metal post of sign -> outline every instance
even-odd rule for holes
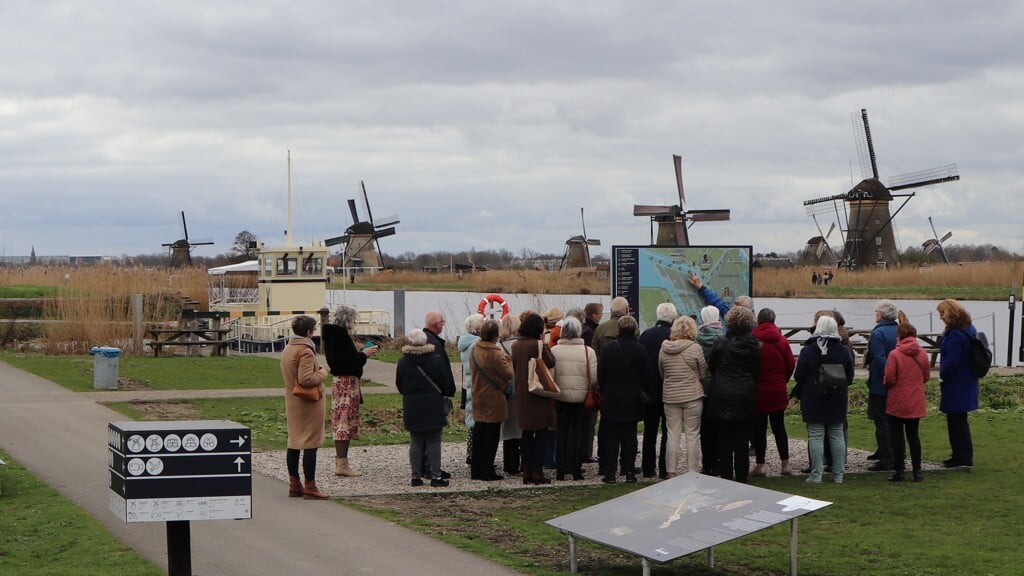
[[[1007,367],[1013,367],[1012,348],[1012,344],[1014,336],[1015,310],[1015,295],[1013,291],[1011,291],[1008,302],[1009,310],[1009,325],[1007,351]]]
[[[651,576],[651,562],[648,558],[644,557],[642,559],[642,572],[643,576]]]
[[[798,542],[798,528],[797,524],[798,518],[794,517],[791,521],[791,539],[790,562],[790,576],[797,576],[797,564]]]
[[[168,576],[192,576],[191,565],[190,530],[190,521],[167,521],[166,525],[168,558]]]
[[[569,541],[570,563],[570,573],[576,573],[578,568],[577,563],[577,548],[575,536],[569,533],[568,537]]]
[[[714,556],[713,547],[709,547],[707,550],[707,564],[709,568],[714,568]]]

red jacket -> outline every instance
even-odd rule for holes
[[[921,347],[915,337],[908,337],[898,341],[894,349],[890,352],[885,365],[883,382],[888,391],[886,413],[899,418],[910,419],[923,418],[926,414],[925,382],[930,378],[930,369],[927,354]]]
[[[789,343],[774,323],[766,322],[757,325],[751,333],[761,342],[761,369],[757,383],[756,413],[764,414],[786,409],[789,402],[787,384],[793,374],[796,362]]]

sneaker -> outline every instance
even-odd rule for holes
[[[430,487],[448,487],[450,484],[449,480],[441,478],[433,478],[430,482]]]
[[[764,469],[754,469],[749,472],[749,477],[766,477],[766,473]]]
[[[628,483],[635,483],[638,481],[635,473],[627,473],[626,476],[626,480],[624,480]]]
[[[833,482],[837,484],[842,484],[844,480],[844,478],[843,474],[833,474]]]
[[[412,478],[411,481],[411,486],[414,487],[419,487],[424,485],[424,481],[420,478]]]
[[[879,461],[874,464],[868,467],[867,470],[872,472],[885,471],[889,471],[893,470],[893,464]]]
[[[808,476],[805,480],[806,483],[813,484],[821,484],[822,481],[820,476]]]
[[[602,478],[602,482],[606,484],[614,484],[618,481],[617,480],[615,475],[606,475]]]

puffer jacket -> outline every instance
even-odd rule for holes
[[[796,361],[788,341],[783,335],[777,325],[771,322],[764,322],[756,326],[752,333],[762,343],[761,352],[762,365],[757,384],[757,405],[756,410],[758,414],[766,414],[787,409],[789,401],[787,384],[791,377],[795,368]]]
[[[761,367],[760,341],[749,332],[741,335],[722,336],[715,340],[708,363],[712,375],[710,385],[704,388],[706,394],[705,409],[713,420],[738,421],[754,418],[756,408],[757,380]]]
[[[593,349],[584,345],[582,338],[565,339],[560,337],[557,344],[551,349],[556,361],[553,376],[560,389],[560,393],[556,400],[561,402],[572,403],[583,403],[589,385],[597,382],[597,356]]]
[[[927,355],[914,336],[901,339],[890,354],[885,367],[884,382],[889,392],[887,397],[886,414],[905,419],[922,419],[926,414],[925,382],[930,378],[930,368]]]
[[[667,340],[662,343],[658,358],[659,372],[663,380],[662,395],[662,401],[667,404],[679,404],[702,398],[704,394],[703,382],[708,370],[702,347],[693,340],[685,339],[678,340]]]

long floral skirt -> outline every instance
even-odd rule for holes
[[[360,406],[361,394],[359,379],[354,376],[334,376],[332,384],[332,400],[331,419],[333,440],[340,441],[358,439],[361,426]]]

